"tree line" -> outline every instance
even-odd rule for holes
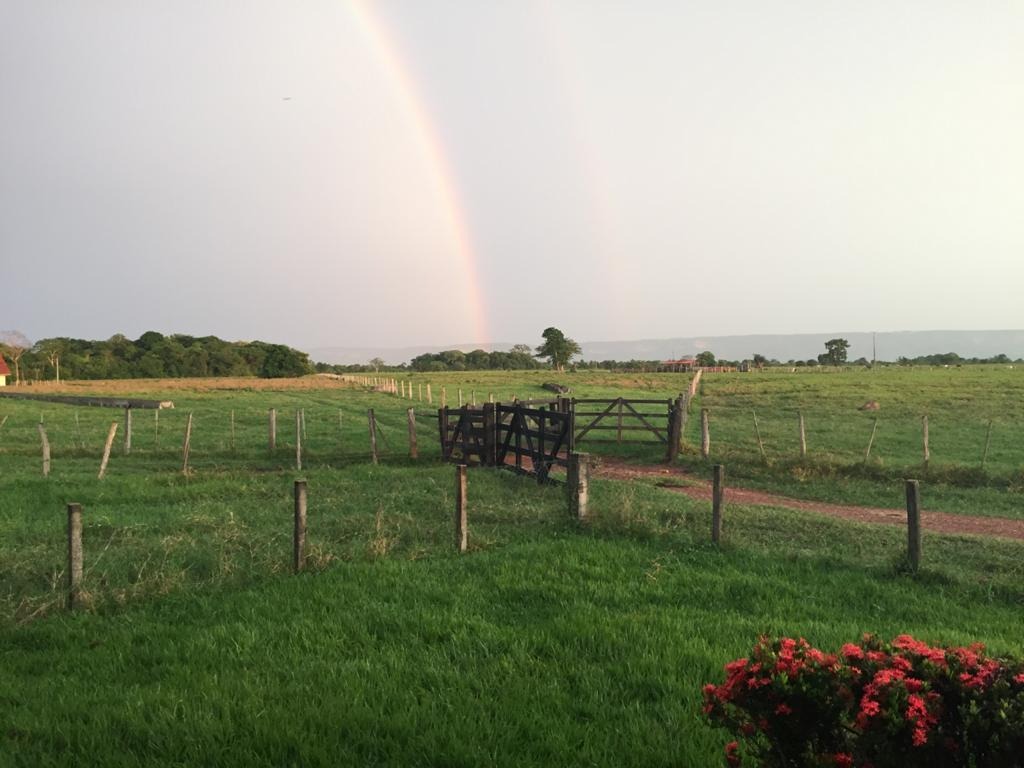
[[[106,379],[228,376],[273,378],[301,376],[313,371],[308,354],[287,346],[260,341],[230,342],[211,336],[196,337],[183,334],[164,335],[150,330],[134,341],[120,334],[102,341],[61,337],[44,339],[32,344],[21,334],[6,332],[0,340],[0,351],[11,365],[12,372],[27,382],[49,380],[59,379]]]

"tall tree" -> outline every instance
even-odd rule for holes
[[[716,364],[716,358],[713,352],[707,350],[696,354],[695,361],[699,367],[714,367]]]
[[[849,343],[846,339],[836,338],[825,342],[826,353],[825,354],[828,364],[839,366],[846,362],[847,358],[847,350],[849,347]]]
[[[32,343],[22,332],[15,330],[8,330],[6,331],[0,331],[0,344],[6,351],[11,360],[15,366],[15,384],[21,384],[21,380],[20,361],[25,352],[32,347]]]
[[[574,355],[579,354],[581,350],[579,345],[573,340],[566,337],[562,331],[552,326],[543,331],[542,335],[544,342],[541,346],[537,347],[535,357],[547,357],[555,369],[561,371]]]

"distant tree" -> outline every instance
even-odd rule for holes
[[[818,360],[825,364],[829,364],[837,366],[841,365],[847,361],[847,351],[849,347],[849,343],[846,339],[836,338],[825,342],[826,352],[824,356],[826,360],[822,360],[820,355]]]
[[[490,354],[481,349],[476,349],[466,355],[466,367],[471,370],[484,370],[490,367]]]
[[[22,357],[32,346],[32,342],[22,332],[15,330],[8,330],[6,331],[0,331],[0,345],[14,364],[15,368],[15,383],[20,384],[22,380],[20,366],[20,361]]]
[[[763,368],[768,361],[765,356],[757,353],[754,353],[752,357],[752,361],[757,368]]]
[[[547,357],[555,369],[559,371],[563,370],[573,356],[580,353],[581,348],[575,341],[565,336],[561,330],[553,327],[549,327],[543,331],[542,336],[544,343],[536,348],[535,357]]]
[[[379,369],[385,365],[385,361],[379,357],[375,357],[369,361],[369,365],[373,367],[374,372],[379,372]]]
[[[714,367],[717,361],[712,351],[704,351],[696,355],[695,360],[696,364],[701,367]]]
[[[446,364],[448,370],[459,371],[466,370],[466,354],[460,350],[447,350],[440,353],[441,360]]]

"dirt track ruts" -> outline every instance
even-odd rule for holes
[[[772,506],[812,512],[831,517],[865,523],[906,526],[906,509],[891,509],[846,505],[798,499],[765,492],[726,486],[725,501],[743,505]],[[962,515],[925,510],[922,511],[922,526],[926,532],[979,535],[1024,540],[1024,521],[994,517]],[[662,486],[666,491],[682,493],[694,499],[711,500],[711,487],[709,483],[679,469],[662,466],[633,465],[619,460],[602,457],[596,476],[617,479],[655,479],[663,481],[685,480],[688,485]]]

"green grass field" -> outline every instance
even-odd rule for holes
[[[699,712],[700,686],[764,633],[793,633],[830,648],[870,630],[888,636],[907,631],[934,642],[984,641],[997,653],[1024,653],[1020,625],[1024,545],[1003,541],[925,535],[924,569],[914,577],[905,572],[901,529],[853,525],[779,509],[728,507],[723,548],[709,545],[710,507],[644,483],[594,482],[591,523],[583,527],[568,518],[563,490],[492,469],[470,471],[470,552],[453,553],[453,469],[440,463],[432,422],[421,419],[419,462],[406,457],[405,406],[397,397],[337,387],[181,389],[161,384],[121,383],[117,390],[173,399],[177,407],[159,416],[159,444],[152,412],[135,413],[132,455],[124,456],[118,439],[106,479],[96,480],[103,440],[118,411],[78,408],[48,404],[0,401],[0,560],[0,765],[718,765],[725,736],[703,724]],[[925,480],[926,500],[963,495],[962,513],[1016,515],[1014,425],[1022,423],[1019,371],[945,371],[707,377],[699,404],[712,410],[713,458],[729,456],[730,477],[812,495],[827,495],[827,467],[854,466],[861,438],[845,433],[865,420],[857,401],[879,399],[879,436],[890,418],[893,432],[877,476],[831,470],[845,502],[885,493],[897,468],[918,467],[912,429],[924,408],[932,419],[933,473],[946,484]],[[303,476],[309,483],[308,570],[290,574],[295,408],[305,409],[307,434]],[[967,432],[998,412],[1007,433],[994,429],[988,472],[959,489],[948,466],[971,458],[939,447],[943,430]],[[65,503],[83,504],[87,609],[71,616],[64,611]],[[565,374],[579,396],[674,396],[682,377]],[[550,373],[431,376],[433,389],[477,388],[478,397],[537,396]],[[807,417],[812,454],[799,481],[786,454],[787,425],[797,404]],[[369,464],[366,408],[376,408],[385,436],[382,464]],[[54,448],[51,477],[41,477],[37,428],[41,413]],[[180,445],[188,412],[195,414],[190,477],[180,473]],[[756,407],[771,461],[765,469],[744,420]],[[612,450],[636,461],[658,461],[664,449],[656,444]],[[278,451],[270,456],[266,444],[268,407],[280,409]],[[703,469],[691,448],[683,461]]]

